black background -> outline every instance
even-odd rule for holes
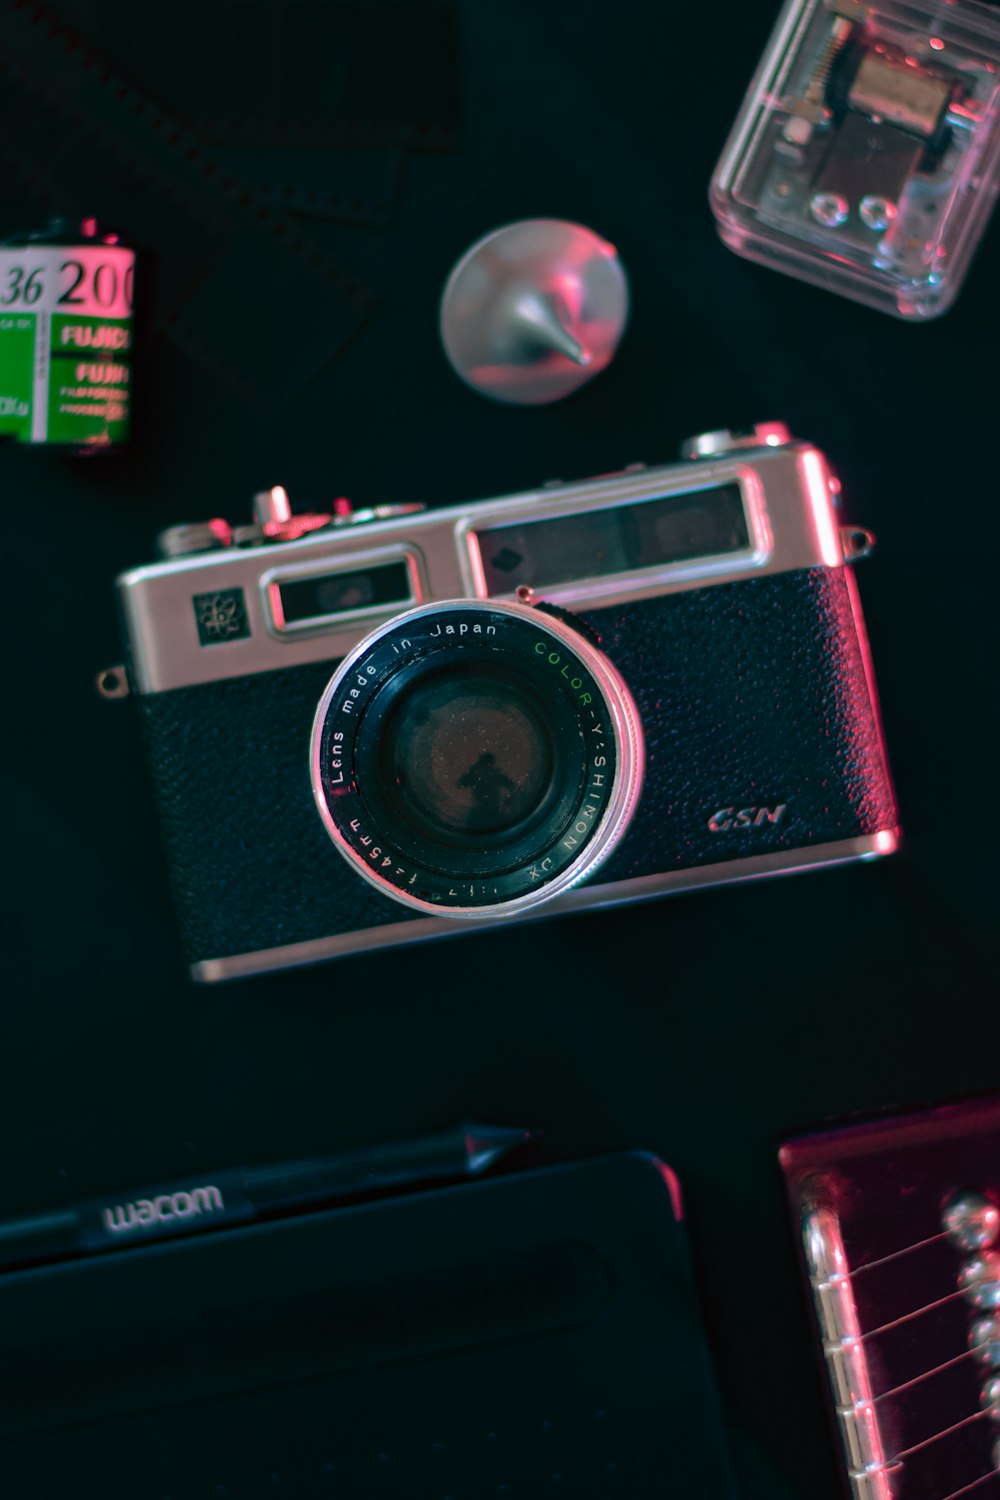
[[[0,1018],[0,1208],[6,1217],[203,1169],[328,1152],[441,1127],[464,1117],[537,1126],[552,1161],[631,1146],[657,1152],[677,1170],[738,1474],[748,1497],[830,1499],[837,1484],[776,1154],[786,1135],[851,1113],[930,1103],[997,1086],[995,915],[995,347],[1000,222],[988,232],[957,305],[936,323],[912,327],[738,259],[718,242],[707,203],[707,183],[773,19],[771,6],[465,0],[457,9],[459,126],[436,150],[409,150],[386,225],[308,220],[307,232],[375,294],[367,316],[320,370],[299,369],[317,334],[308,294],[284,306],[237,234],[217,263],[232,306],[258,325],[270,399],[253,399],[191,352],[155,303],[175,257],[201,254],[196,232],[178,209],[158,245],[146,339],[136,354],[138,422],[131,452],[84,460],[7,446],[0,452],[8,686],[0,765],[5,832],[5,997]],[[255,489],[282,482],[300,510],[332,501],[453,503],[671,457],[689,432],[779,418],[827,451],[843,479],[845,516],[875,530],[878,550],[859,570],[905,834],[903,851],[889,860],[424,945],[215,988],[192,987],[180,967],[131,705],[99,700],[94,674],[121,657],[112,580],[121,569],[150,560],[159,527],[216,514],[243,521]],[[464,387],[448,367],[437,336],[438,295],[454,259],[489,228],[534,215],[586,223],[616,244],[632,285],[632,321],[612,367],[567,401],[531,410],[495,405]],[[63,204],[29,177],[4,181],[1,233],[39,225],[59,207],[96,214],[129,238],[129,187],[108,155],[88,180],[87,201]],[[141,72],[161,50],[163,95],[214,8],[174,4],[120,38],[117,63]],[[41,139],[58,186],[59,125],[39,90],[5,94],[5,161]],[[250,23],[264,9],[308,35],[315,7],[229,5],[235,85]],[[213,82],[193,65],[185,109],[211,111]],[[4,8],[0,34],[18,56],[24,11]],[[353,59],[377,72],[401,63],[386,25],[381,59]],[[96,33],[103,7],[79,5],[70,17]],[[220,783],[227,778],[225,745],[210,745]]]

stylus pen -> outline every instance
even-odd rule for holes
[[[0,1269],[139,1245],[151,1240],[248,1222],[274,1214],[388,1188],[456,1177],[475,1177],[504,1155],[535,1138],[533,1132],[523,1129],[464,1123],[454,1130],[331,1157],[303,1160],[269,1166],[232,1168],[84,1202],[68,1210],[0,1223]]]

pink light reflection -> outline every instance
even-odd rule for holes
[[[684,1218],[684,1210],[682,1193],[679,1181],[675,1172],[667,1164],[657,1157],[653,1157],[653,1163],[663,1180],[670,1195],[672,1208],[675,1218],[678,1222],[682,1222]]]
[[[817,453],[809,451],[801,455],[801,466],[805,480],[818,548],[823,562],[830,567],[842,565],[843,553],[839,533],[832,512],[826,467]]]

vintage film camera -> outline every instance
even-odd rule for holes
[[[838,484],[823,454],[773,422],[743,433],[713,432],[687,442],[681,461],[444,509],[409,505],[354,512],[338,501],[333,515],[294,515],[280,487],[255,497],[255,523],[235,529],[220,520],[169,529],[160,540],[165,559],[118,579],[128,647],[127,683],[140,709],[186,953],[196,980],[243,976],[448,933],[886,853],[897,847],[897,818],[852,562],[870,548],[870,534],[838,521]],[[120,696],[126,679],[108,673],[103,691]]]

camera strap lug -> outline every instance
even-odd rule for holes
[[[102,670],[96,677],[96,688],[101,697],[108,700],[123,699],[130,696],[130,687],[126,669],[124,665],[119,664]]]
[[[842,526],[839,530],[842,551],[845,563],[852,564],[871,555],[876,545],[875,535],[869,530],[856,526]]]

